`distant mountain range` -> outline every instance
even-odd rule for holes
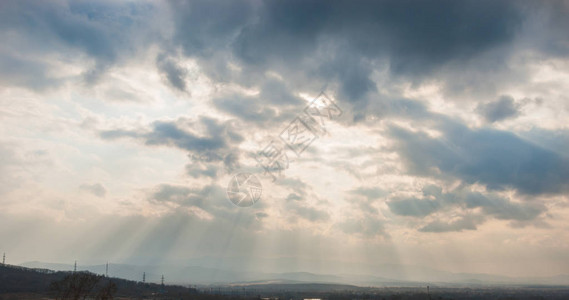
[[[178,265],[160,266],[144,266],[110,263],[109,268],[109,275],[130,280],[141,281],[144,272],[146,276],[146,281],[158,283],[163,274],[167,283],[173,284],[194,285],[248,285],[255,284],[308,283],[344,284],[360,286],[405,286],[409,287],[430,285],[434,286],[489,285],[544,285],[569,286],[569,275],[562,275],[550,277],[533,277],[515,278],[504,276],[470,273],[454,273],[420,267],[393,265],[382,265],[378,267],[375,275],[363,274],[319,274],[308,272],[294,272],[270,273],[198,266],[182,266]],[[21,264],[21,266],[32,268],[41,268],[65,271],[73,270],[73,265],[69,264],[48,263],[35,261]],[[98,274],[104,274],[106,266],[102,265],[78,265],[77,269],[89,271]]]

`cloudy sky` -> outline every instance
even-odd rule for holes
[[[216,261],[220,268],[239,261],[246,268],[269,271],[355,272],[370,273],[376,264],[399,264],[432,267],[445,271],[547,276],[569,272],[569,2],[558,1],[228,1],[1,1],[0,6],[0,249],[12,264],[28,261],[159,264]],[[326,130],[301,155],[290,155],[289,166],[273,181],[260,171],[254,156],[282,132],[322,90],[343,112],[341,116],[326,121]],[[233,175],[242,172],[256,173],[263,187],[261,200],[250,207],[237,207],[227,199],[226,188]]]

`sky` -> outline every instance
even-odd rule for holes
[[[0,1],[0,177],[0,252],[6,252],[7,264],[34,261],[71,263],[190,264],[213,261],[217,267],[253,270],[369,273],[382,264],[418,266],[459,273],[466,272],[521,276],[550,276],[569,273],[569,6],[567,1],[189,1],[7,1]],[[291,125],[318,96],[335,105],[337,114],[319,119],[325,127],[300,154],[283,147],[290,160],[272,179],[257,161],[260,152],[273,142],[282,143]],[[226,190],[235,174],[253,174],[262,185],[262,197],[250,207],[238,207],[229,200]]]

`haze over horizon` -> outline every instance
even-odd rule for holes
[[[0,253],[4,252],[10,265],[34,261],[91,265],[111,262],[138,265],[199,266],[280,273],[303,271],[320,274],[372,274],[376,265],[408,266],[412,278],[417,266],[455,273],[481,273],[518,277],[569,275],[569,1],[262,1],[252,0],[216,1],[0,1],[0,155]],[[273,141],[281,142],[292,134],[287,130],[315,98],[332,100],[337,109],[320,120],[327,131],[307,134],[315,139],[305,148],[287,148],[289,162],[273,182],[255,159]],[[251,207],[238,207],[231,202],[235,174],[251,173],[260,180],[259,191],[235,192],[239,199],[260,198]]]

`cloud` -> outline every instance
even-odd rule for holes
[[[268,70],[287,78],[289,89],[301,89],[316,92],[325,83],[333,83],[330,87],[338,90],[344,101],[353,103],[359,112],[364,110],[371,94],[378,91],[373,77],[375,71],[386,70],[393,77],[388,79],[393,82],[401,79],[419,83],[438,78],[443,85],[448,81],[451,85],[457,73],[463,72],[465,62],[472,69],[509,71],[506,66],[488,61],[506,61],[511,54],[511,47],[523,29],[526,15],[523,4],[512,1],[453,1],[412,3],[405,1],[361,1],[357,3],[338,1],[272,1],[268,2],[236,1],[222,4],[203,1],[170,1],[168,5],[174,22],[173,46],[181,47],[185,56],[196,58],[209,77],[217,81],[238,83],[247,86],[262,86]]]
[[[467,208],[482,208],[482,211],[486,214],[502,220],[529,221],[534,220],[547,210],[544,205],[538,202],[520,203],[514,203],[505,198],[494,196],[485,196],[480,193],[468,193],[464,200]]]
[[[201,198],[193,198],[194,201],[188,201],[190,195],[196,193],[196,190],[193,190],[187,187],[163,184],[157,187],[151,196],[151,199],[160,202],[172,202],[176,203],[181,204],[201,205]]]
[[[0,68],[3,72],[0,72],[0,80],[6,85],[21,86],[40,91],[59,86],[63,80],[50,74],[50,65],[40,60],[28,58],[28,59],[5,53],[0,53]]]
[[[225,189],[216,184],[210,184],[199,187],[194,187],[166,184],[161,184],[154,187],[148,194],[148,201],[157,204],[165,205],[170,213],[184,208],[189,209],[194,214],[200,217],[204,222],[213,223],[221,223],[220,226],[232,226],[229,220],[236,220],[241,228],[249,228],[252,226],[257,226],[255,230],[260,230],[260,221],[264,220],[265,208],[266,203],[258,202],[251,208],[244,210],[232,204],[227,198]]]
[[[363,196],[369,200],[375,200],[388,194],[387,192],[382,189],[374,187],[359,187],[357,188],[349,191],[348,193],[352,194],[357,195]]]
[[[198,155],[192,156],[192,158],[204,162],[210,162],[223,161],[227,167],[234,167],[238,160],[236,154],[231,151],[237,151],[237,145],[243,141],[243,137],[233,129],[231,122],[227,122],[223,123],[208,117],[201,117],[198,121],[193,121],[182,118],[175,121],[156,121],[151,124],[149,129],[143,128],[132,130],[118,129],[104,130],[99,133],[100,137],[107,140],[112,140],[122,138],[130,138],[142,141],[145,145],[152,146],[167,146],[182,149]],[[189,173],[199,174],[203,172],[196,172],[195,166],[189,166]],[[213,169],[209,169],[205,174],[213,172]],[[196,129],[201,129],[199,133]]]
[[[547,210],[544,204],[536,200],[523,202],[515,202],[510,199],[491,193],[484,194],[480,192],[468,190],[467,188],[460,187],[445,193],[440,187],[433,185],[428,185],[423,188],[423,198],[394,198],[387,202],[389,209],[397,215],[423,219],[437,213],[437,219],[420,228],[419,231],[428,232],[441,232],[471,230],[475,230],[477,225],[481,224],[489,218],[512,221],[512,224],[536,224],[542,222],[541,218]],[[454,218],[446,222],[440,220],[448,213],[454,211],[456,208],[466,213],[459,218]]]
[[[301,180],[297,178],[282,178],[277,181],[277,184],[286,188],[289,194],[284,199],[284,210],[289,219],[300,218],[312,222],[326,222],[332,219],[326,206],[327,202],[326,200],[322,199],[313,191],[311,187]]]
[[[480,115],[484,117],[487,122],[492,123],[515,117],[520,114],[519,108],[521,106],[516,104],[513,98],[509,96],[502,96],[496,101],[484,104],[479,104],[476,110]]]
[[[314,222],[322,221],[326,221],[330,219],[330,215],[325,211],[317,208],[304,205],[295,205],[291,207],[296,214],[296,216],[297,216],[309,221]]]
[[[255,123],[261,125],[270,120],[274,120],[277,116],[277,113],[275,109],[265,105],[263,103],[259,98],[236,95],[232,95],[230,96],[222,97],[214,99],[213,103],[216,108],[221,111],[237,117],[246,122]]]
[[[245,1],[215,2],[203,0],[197,0],[195,1],[169,1],[171,16],[175,26],[174,41],[182,47],[186,55],[191,56],[201,56],[206,57],[217,51],[222,50],[227,46],[231,39],[253,16],[253,1]]]
[[[302,200],[303,198],[303,197],[295,193],[290,193],[286,198],[285,200],[289,201],[293,200],[294,201]]]
[[[156,61],[157,66],[160,72],[164,75],[166,79],[172,86],[180,91],[184,92],[188,92],[187,89],[185,80],[187,76],[188,70],[180,66],[171,58],[163,54],[157,56]]]
[[[225,171],[230,173],[240,166],[241,151],[238,145],[243,141],[243,137],[236,130],[232,121],[223,122],[207,117],[202,117],[197,120],[191,120],[180,118],[174,121],[155,121],[147,128],[101,130],[98,135],[105,140],[114,140],[122,138],[128,138],[140,141],[148,146],[163,146],[177,148],[188,152],[189,163],[185,166],[186,174],[194,178],[200,178],[205,177],[214,179]]]
[[[453,61],[472,59],[483,53],[511,42],[522,21],[521,13],[513,2],[505,1],[492,2],[488,1],[445,1],[436,5],[430,2],[413,3],[402,1],[361,1],[355,4],[341,1],[313,1],[308,4],[303,1],[274,1],[263,4],[258,11],[258,19],[244,27],[233,43],[234,52],[245,64],[255,66],[299,66],[304,63],[306,71],[315,73],[326,80],[337,79],[340,83],[342,94],[351,101],[359,101],[368,93],[375,90],[375,85],[370,79],[372,62],[387,63],[392,74],[414,78],[423,78]]]
[[[390,193],[380,188],[372,187],[366,187],[363,186],[347,191],[347,195],[350,197],[345,200],[353,206],[357,207],[362,211],[363,211],[375,214],[379,213],[377,208],[374,204],[377,200],[388,195]]]
[[[144,1],[136,3],[58,1],[29,4],[15,1],[4,2],[0,24],[20,39],[25,49],[11,48],[9,52],[19,53],[20,64],[38,72],[20,72],[20,79],[14,83],[38,89],[51,85],[59,79],[52,76],[50,70],[58,71],[56,66],[45,66],[33,59],[40,54],[51,54],[62,60],[71,53],[95,62],[82,73],[90,85],[112,67],[148,51],[154,43],[161,49],[155,60],[159,70],[174,88],[186,92],[185,69],[171,59],[170,54],[180,49],[185,56],[195,58],[202,68],[214,81],[239,83],[247,86],[262,85],[268,71],[282,75],[289,83],[287,89],[316,91],[325,83],[333,82],[342,96],[363,110],[370,94],[377,92],[374,71],[387,70],[394,80],[401,78],[419,83],[438,78],[442,83],[457,86],[457,72],[466,77],[463,66],[483,70],[511,71],[504,62],[513,54],[512,45],[561,56],[567,53],[567,46],[560,42],[568,36],[560,28],[564,28],[567,6],[557,2],[539,4],[511,1],[452,1],[411,3],[406,1],[361,1],[357,3],[338,1],[280,1],[260,2],[243,0],[224,3],[196,0],[192,1],[170,1],[164,5]],[[173,28],[149,20],[171,20]],[[516,43],[520,36],[529,39]],[[5,61],[14,56],[7,52]],[[541,14],[532,14],[537,9]]]
[[[94,62],[90,67],[83,69],[82,78],[89,84],[93,84],[111,66],[119,62],[148,44],[151,36],[152,27],[146,19],[156,13],[156,7],[144,2],[134,5],[109,1],[97,2],[88,2],[62,1],[34,3],[26,3],[19,1],[4,1],[0,15],[0,25],[4,30],[1,38],[7,39],[6,33],[15,43],[8,44],[0,54],[0,62],[5,61],[13,53],[17,53],[18,57],[11,65],[25,67],[26,72],[19,72],[18,79],[11,83],[34,89],[41,89],[58,82],[57,64],[47,65],[40,62],[36,58],[49,56],[58,61],[65,61],[72,57],[74,61],[82,60],[86,57]],[[142,34],[147,34],[147,39],[141,38]]]
[[[492,190],[500,190],[513,189],[522,194],[531,195],[542,195],[561,194],[569,190],[569,159],[561,156],[554,152],[529,142],[510,132],[491,129],[470,129],[456,122],[444,119],[435,128],[441,131],[443,137],[432,137],[423,132],[413,132],[393,125],[389,130],[389,135],[394,139],[395,145],[394,149],[402,159],[409,173],[416,175],[433,177],[451,180],[459,179],[465,183],[470,184],[480,183]]]
[[[569,130],[565,129],[561,129],[551,130],[546,129],[537,127],[533,127],[529,130],[520,132],[519,133],[523,138],[528,140],[535,144],[536,144],[553,151],[567,158],[569,155]]]
[[[457,250],[470,251],[470,243],[481,242],[481,249],[495,249],[495,240],[488,238],[492,223],[506,223],[511,227],[552,225],[546,235],[532,230],[516,231],[500,226],[504,236],[516,233],[508,247],[562,232],[564,211],[553,212],[552,205],[565,204],[569,187],[569,135],[562,120],[567,113],[562,91],[567,71],[569,9],[566,2],[494,1],[341,1],[337,0],[215,1],[202,0],[157,2],[72,1],[28,2],[7,0],[0,3],[0,38],[7,42],[0,45],[0,115],[3,138],[0,145],[0,189],[9,215],[45,213],[54,219],[86,219],[87,227],[59,226],[38,232],[57,241],[91,238],[91,234],[70,234],[64,230],[97,229],[88,254],[104,257],[150,257],[185,258],[189,255],[209,255],[217,262],[229,252],[297,258],[312,255],[334,256],[322,250],[338,244],[337,253],[367,253],[369,249],[393,248],[395,253],[413,253],[400,259],[411,262],[431,250],[406,243],[411,238],[421,243],[424,233],[481,231],[458,243]],[[253,163],[250,140],[270,130],[277,135],[304,107],[307,99],[323,89],[337,100],[346,116],[329,127],[337,130],[287,171],[290,176],[265,185],[263,200],[248,209],[240,209],[228,201],[223,181],[237,168],[259,173],[262,169],[240,164]],[[107,216],[92,216],[88,193],[113,200]],[[175,157],[154,159],[156,147],[174,149],[188,156],[181,166]],[[86,201],[76,198],[54,181],[69,182],[83,192]],[[4,220],[4,227],[32,234],[32,225]],[[107,125],[151,118],[151,122],[128,127]],[[125,140],[138,144],[136,154],[114,143]],[[526,99],[546,99],[532,111],[524,108]],[[400,235],[391,245],[375,243],[392,233]],[[470,113],[474,112],[487,123],[481,129]],[[190,110],[201,117],[181,118],[179,113]],[[342,244],[348,236],[370,240]],[[120,244],[121,255],[113,254],[108,245]],[[96,128],[99,139],[90,139],[86,132]],[[99,182],[113,182],[114,194]],[[267,248],[266,235],[277,242]],[[156,80],[161,78],[171,89],[165,89]],[[110,98],[129,101],[100,102]],[[126,218],[116,218],[117,214],[133,214]],[[330,238],[330,244],[313,243]],[[10,146],[22,142],[25,148]]]
[[[105,196],[107,192],[106,188],[100,183],[95,183],[93,184],[83,184],[79,187],[81,190],[89,192],[98,197],[105,197]]]
[[[430,223],[419,229],[420,232],[433,232],[437,233],[446,232],[460,232],[464,230],[476,230],[478,224],[482,223],[484,220],[483,216],[479,215],[464,215],[457,219],[450,221],[451,222],[434,221]]]
[[[211,150],[217,150],[227,146],[227,143],[223,136],[212,134],[210,127],[207,131],[211,135],[204,137],[198,136],[198,135],[181,128],[180,124],[166,121],[158,121],[153,123],[152,131],[144,134],[143,137],[147,145],[159,145],[174,146],[185,150],[201,152]]]
[[[409,198],[410,199],[392,200],[387,203],[391,211],[397,215],[417,217],[424,217],[431,214],[436,211],[440,209],[441,205],[439,202],[427,199],[423,199]]]
[[[216,97],[212,101],[214,107],[221,111],[237,118],[243,122],[266,128],[275,126],[282,127],[284,123],[293,119],[293,117],[304,109],[306,102],[301,99],[290,91],[288,86],[283,82],[279,80],[268,78],[259,82],[260,92],[256,95],[246,95],[239,93],[230,93]]]
[[[212,178],[216,178],[219,172],[220,171],[218,167],[210,164],[203,164],[201,163],[195,162],[186,165],[186,173],[192,177],[194,178],[207,177]]]
[[[382,236],[388,238],[389,236],[385,230],[384,222],[376,217],[367,215],[363,217],[355,218],[349,218],[345,220],[335,224],[335,228],[339,229],[343,232],[347,234],[355,235],[367,238],[373,238],[378,236]]]

